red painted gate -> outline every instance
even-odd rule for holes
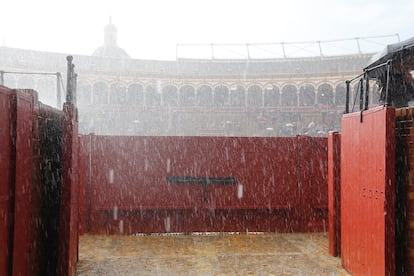
[[[395,225],[395,180],[394,176],[395,154],[395,109],[387,107],[379,107],[363,112],[344,115],[342,122],[341,147],[341,247],[342,263],[345,268],[354,275],[395,275],[395,235],[394,231]]]
[[[124,137],[91,135],[81,138],[82,144],[80,151],[90,148],[88,162],[81,156],[80,165],[90,164],[90,171],[83,169],[80,176],[81,184],[80,196],[89,200],[81,201],[80,211],[81,228],[83,232],[87,231],[107,233],[229,231],[266,231],[273,232],[322,231],[326,229],[327,213],[327,139],[306,137]]]

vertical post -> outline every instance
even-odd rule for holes
[[[60,86],[61,79],[61,75],[58,71],[56,74],[56,81],[57,79],[56,83],[57,87],[56,85],[57,93],[57,108],[61,108],[62,103],[61,100],[62,99],[61,96],[61,84]]]
[[[365,105],[364,110],[368,110],[369,104],[369,79],[367,75],[367,74],[364,75],[365,83]]]
[[[348,80],[346,80],[346,97],[345,110],[345,114],[349,113],[349,104],[350,88],[350,81]]]
[[[284,42],[281,43],[283,53],[283,57],[286,58],[286,54],[284,44]]]
[[[319,41],[317,41],[320,53],[321,58],[323,55],[321,44],[321,42]]]
[[[4,85],[4,71],[1,70],[0,73],[0,85]]]
[[[72,87],[73,81],[73,63],[72,65],[73,57],[71,56],[67,56],[67,85],[66,102],[68,103],[72,103],[73,99],[73,91]]]
[[[68,56],[67,90],[66,101],[63,106],[62,135],[62,151],[61,155],[62,173],[62,181],[60,193],[60,212],[59,239],[57,271],[57,275],[67,276],[71,276],[75,274],[76,263],[78,259],[79,209],[79,189],[78,160],[79,154],[77,109],[75,103],[76,98],[75,94],[76,86],[73,60],[72,56]]]
[[[359,82],[360,86],[360,109],[362,112],[363,108],[363,78],[361,78]]]
[[[77,103],[77,80],[78,74],[76,73],[74,73],[74,69],[73,70],[73,78],[72,82],[73,80],[72,87],[73,91],[72,96],[73,103],[76,107]],[[74,64],[73,67],[74,68]]]
[[[391,102],[389,98],[389,84],[390,72],[391,62],[390,59],[387,63],[387,71],[386,84],[386,88],[385,101],[384,105],[391,105]]]

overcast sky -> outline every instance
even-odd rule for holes
[[[148,59],[176,59],[176,43],[261,43],[329,40],[345,38],[388,35],[398,33],[402,41],[414,35],[414,0],[336,0],[210,0],[206,1],[188,0],[109,1],[75,0],[68,1],[52,0],[25,1],[17,0],[0,0],[0,39],[3,46],[65,53],[91,55],[95,49],[103,44],[103,29],[111,17],[118,30],[118,45],[126,50],[133,58]],[[396,37],[387,37],[391,43],[396,42]]]

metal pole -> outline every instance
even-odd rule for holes
[[[4,85],[4,74],[5,72],[4,71],[0,71],[0,85]]]
[[[348,80],[346,80],[346,97],[345,110],[345,114],[349,113],[349,104],[350,88],[350,81]]]
[[[284,42],[281,43],[281,44],[283,52],[284,59],[285,57],[286,59],[285,47],[284,46]]]
[[[386,90],[385,101],[384,105],[391,105],[391,103],[389,99],[389,81],[390,73],[391,61],[389,61],[387,65],[387,69],[386,86]]]
[[[72,81],[73,71],[72,73],[73,68],[72,63],[73,57],[71,56],[67,56],[67,85],[66,102],[68,103],[72,103],[73,98]]]
[[[73,102],[76,106],[77,102],[77,80],[78,74],[76,73],[74,73],[73,82]]]
[[[250,60],[250,53],[249,48],[249,44],[246,44],[247,54],[248,60]]]
[[[363,78],[361,78],[359,82],[360,82],[360,109],[362,112],[363,108]]]
[[[60,108],[62,104],[61,101],[61,87],[60,83],[61,79],[61,75],[58,71],[56,74],[57,84],[56,82],[57,86],[56,85],[57,93],[57,107]]]
[[[317,41],[319,48],[321,58],[323,55],[321,44],[321,41]]]
[[[365,106],[364,110],[368,110],[369,102],[369,80],[366,74],[365,75],[364,77],[365,81]]]

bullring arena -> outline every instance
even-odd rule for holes
[[[355,79],[372,61],[374,52],[329,56],[323,55],[300,57],[225,59],[218,58],[202,59],[178,58],[174,61],[134,60],[116,44],[116,27],[111,23],[105,27],[105,43],[90,56],[68,56],[64,54],[0,47],[0,118],[4,125],[0,132],[0,170],[6,174],[0,181],[1,225],[0,274],[13,275],[412,275],[411,214],[412,126],[413,108],[380,105],[380,87],[369,78]],[[413,41],[400,42],[411,51]]]

